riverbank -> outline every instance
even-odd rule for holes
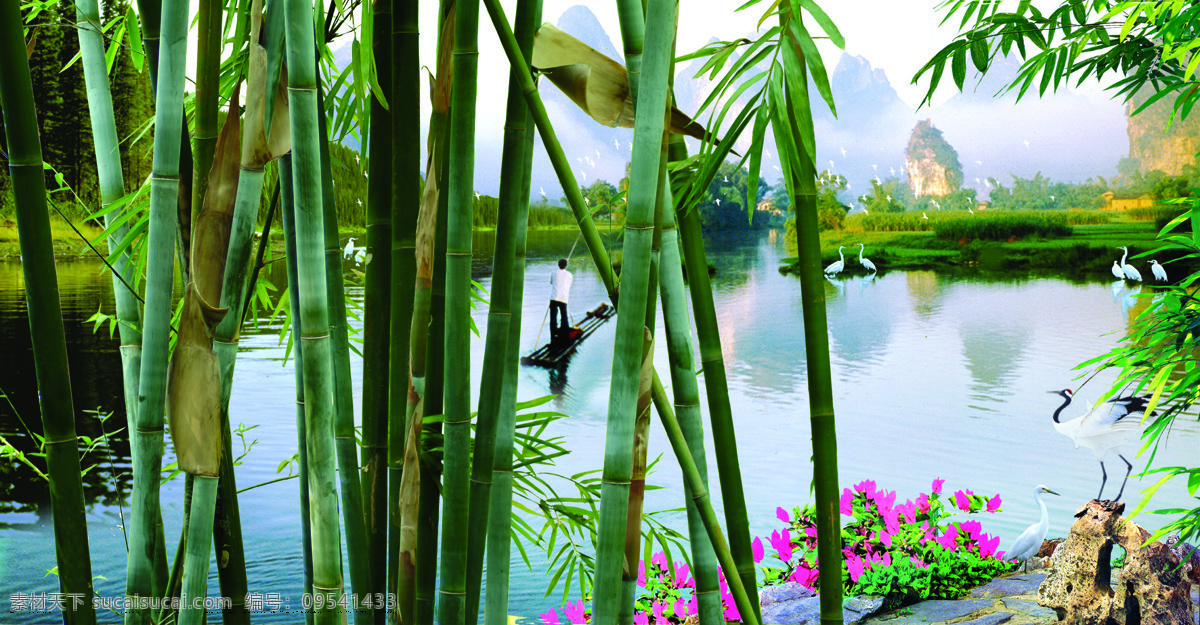
[[[1119,247],[1129,247],[1129,258],[1159,248],[1154,221],[1072,226],[1072,235],[1060,238],[1032,238],[996,241],[939,238],[934,232],[869,232],[827,231],[821,235],[822,265],[826,266],[839,260],[838,247],[844,247],[845,268],[842,274],[863,275],[868,273],[859,262],[859,243],[866,245],[862,255],[875,264],[879,271],[896,270],[941,270],[965,268],[996,271],[1052,270],[1061,274],[1098,277],[1110,275],[1113,262],[1120,260],[1123,252]],[[1127,261],[1139,267],[1145,279],[1150,279],[1149,260],[1153,258],[1164,264],[1169,276],[1183,276],[1200,268],[1200,264],[1178,252],[1164,252],[1146,258]],[[780,273],[795,273],[795,256],[783,259]]]

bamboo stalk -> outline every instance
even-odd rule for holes
[[[366,224],[366,252],[364,290],[361,481],[371,596],[387,592],[388,462],[389,357],[392,296],[392,214],[394,166],[393,161],[394,143],[406,139],[420,150],[415,138],[393,136],[391,112],[373,95],[371,101],[368,169],[369,173]],[[375,0],[372,39],[378,82],[393,108],[399,106],[393,89],[392,50],[393,13],[392,0]],[[371,622],[382,625],[386,616],[386,610],[375,610]],[[415,67],[419,59],[413,57],[410,61]]]
[[[344,593],[340,553],[341,538],[338,520],[335,480],[333,425],[334,418],[332,357],[327,290],[322,245],[323,234],[319,116],[312,5],[303,0],[287,0],[284,5],[287,24],[288,91],[293,143],[293,170],[299,286],[300,309],[296,311],[301,321],[303,349],[301,364],[304,368],[306,446],[308,454],[309,494],[312,538],[313,580],[315,623],[339,623],[344,617],[339,605]]]
[[[161,523],[159,484],[162,454],[168,348],[172,310],[171,295],[179,200],[181,128],[188,13],[188,0],[168,0],[163,6],[155,119],[154,164],[151,182],[150,219],[148,233],[143,334],[143,365],[140,372],[138,417],[132,443],[138,448],[134,455],[134,481],[131,502],[131,523],[129,556],[127,564],[127,595],[134,598],[135,604],[126,614],[126,622],[131,625],[147,623],[151,617],[148,608],[136,603],[139,599],[162,593],[161,587],[154,588],[156,548],[160,541]]]
[[[515,407],[517,388],[525,273],[528,208],[531,179],[534,132],[529,128],[530,115],[520,90],[520,78],[513,69],[510,75],[500,193],[501,200],[514,212],[514,233],[509,332],[502,372],[503,380],[500,393],[488,519],[488,532],[492,538],[487,544],[487,578],[484,619],[486,625],[506,625],[508,621],[509,590],[511,555],[511,529],[513,450],[515,438]],[[541,0],[523,0],[518,2],[515,15],[516,27],[515,37],[524,58],[531,58],[534,33],[541,20]],[[510,162],[519,163],[519,168],[506,174],[503,169],[511,167]]]
[[[337,472],[340,483],[341,505],[351,583],[356,595],[369,602],[370,572],[368,567],[363,504],[354,427],[353,393],[350,369],[348,327],[342,271],[342,251],[339,241],[326,116],[321,114],[318,120],[320,139],[325,257],[324,268],[326,281],[335,405],[334,420],[334,441],[337,458]],[[356,625],[365,625],[373,618],[370,609],[358,601],[352,608]],[[318,89],[318,111],[324,111],[323,93]]]
[[[675,19],[674,0],[655,0],[649,4],[646,51],[643,56],[644,73],[637,104],[637,116],[641,121],[635,128],[621,280],[624,288],[618,315],[607,424],[596,563],[593,622],[597,625],[617,624],[621,610],[621,578],[626,564],[623,557],[632,473],[636,410],[650,281],[649,275],[659,168],[667,107],[667,85]]]
[[[475,115],[478,59],[478,0],[457,0],[455,4],[455,23],[452,102],[450,116],[446,262],[446,314],[443,429],[444,433],[442,533],[439,554],[440,577],[438,619],[442,625],[461,625],[466,622],[468,504],[471,452],[470,314]]]
[[[737,452],[736,437],[718,325],[698,211],[677,211],[678,231],[687,272],[700,352],[700,360],[705,382],[705,389],[714,442],[714,449],[730,546],[737,566],[736,571],[748,593],[759,619],[756,575],[743,487]],[[682,138],[671,146],[671,160],[678,160],[687,157]]]
[[[840,561],[842,546],[840,522],[836,430],[823,273],[821,265],[816,184],[817,167],[806,151],[800,150],[798,171],[792,171],[793,180],[799,273],[801,286],[807,365],[817,523],[818,558],[825,562]],[[842,622],[842,575],[840,567],[825,566],[820,569],[821,597],[821,623],[827,625]],[[798,84],[789,84],[784,97],[789,108],[801,106],[807,114],[809,107],[806,61],[802,54],[784,53],[785,65],[795,64],[793,74],[800,77]],[[794,145],[801,145],[800,138],[814,135],[811,114],[796,115],[789,109],[787,131],[795,138]],[[780,20],[787,20],[790,9],[783,9]],[[792,102],[792,93],[802,96],[800,102]]]
[[[714,547],[717,559],[726,570],[734,570],[737,565],[721,530],[719,522],[700,473],[690,452],[689,446],[671,407],[670,401],[657,377],[653,382],[653,393],[656,407],[673,450],[680,465],[690,495],[707,531],[710,544]],[[729,588],[744,625],[756,625],[761,622],[757,616],[753,600],[739,576],[727,576]]]
[[[300,308],[297,260],[298,256],[295,225],[295,208],[292,190],[292,178],[291,155],[285,155],[280,159],[279,176],[282,209],[281,213],[285,237],[285,249],[289,289],[290,316],[292,327],[293,357],[296,385],[296,416],[298,445],[299,485],[302,537],[302,554],[306,589],[313,587],[313,570],[311,540],[307,443],[305,422],[304,377],[302,362],[303,341],[295,338],[302,335],[302,327],[298,312]],[[314,623],[314,612],[305,610],[305,622],[309,625]]]
[[[9,167],[15,199],[32,348],[41,413],[53,519],[60,590],[67,594],[63,615],[65,623],[90,625],[97,621],[91,602],[93,591],[85,511],[64,330],[54,260],[33,91],[25,49],[20,10],[17,0],[0,1],[0,50],[7,61],[0,64],[0,91],[8,152]],[[77,602],[70,599],[76,592],[82,600]]]
[[[198,0],[197,25],[198,44],[197,49],[195,87],[195,103],[194,164],[191,207],[192,211],[190,223],[195,224],[196,218],[204,205],[204,199],[207,194],[209,174],[213,164],[214,152],[218,136],[218,119],[221,54],[223,35],[222,21],[225,4],[223,0]],[[190,254],[190,247],[184,254]]]
[[[184,562],[184,583],[178,619],[179,625],[198,625],[204,621],[206,611],[203,607],[192,609],[194,600],[204,600],[207,582],[210,552],[212,545],[211,539],[213,530],[213,505],[217,497],[218,477],[195,475],[191,520],[188,528],[187,553]],[[188,580],[199,580],[201,590],[195,595],[197,583]]]
[[[663,212],[662,233],[662,249],[659,267],[662,304],[674,405],[680,427],[692,456],[703,485],[708,488],[708,474],[699,391],[692,344],[692,336],[682,273],[678,233],[673,210]],[[692,567],[701,625],[723,625],[724,619],[715,554],[690,488],[685,483],[685,494],[689,535],[692,552]],[[666,184],[660,193],[670,198],[670,185]],[[682,135],[672,135],[671,143],[684,141]],[[674,206],[668,198],[667,205]]]

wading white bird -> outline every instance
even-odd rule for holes
[[[1028,559],[1036,555],[1040,548],[1048,531],[1049,521],[1047,508],[1041,497],[1043,493],[1058,495],[1059,494],[1049,489],[1044,485],[1039,485],[1035,490],[1034,495],[1041,512],[1041,517],[1038,523],[1030,526],[1016,539],[1005,553],[1006,559],[1012,559],[1026,561],[1026,569]]]
[[[1072,401],[1073,393],[1069,388],[1058,391],[1047,391],[1064,398],[1064,403],[1052,414],[1055,430],[1072,439],[1076,447],[1085,446],[1092,450],[1102,469],[1102,484],[1096,500],[1100,500],[1107,480],[1104,457],[1111,449],[1127,466],[1127,473],[1115,501],[1119,501],[1133,466],[1123,455],[1122,447],[1135,442],[1140,438],[1142,431],[1141,422],[1150,396],[1129,396],[1113,398],[1094,408],[1084,415],[1066,422],[1060,421],[1060,414]]]
[[[1159,264],[1157,260],[1150,260],[1152,273],[1157,280],[1162,281],[1167,281],[1168,279],[1167,275],[1164,268]]]
[[[1111,268],[1111,271],[1114,276],[1119,279],[1124,280],[1125,276],[1121,268],[1118,263],[1115,259]]]
[[[839,254],[840,260],[831,264],[824,269],[824,273],[828,276],[831,275],[835,275],[843,270],[844,266],[844,256],[842,252],[844,245],[839,248]]]
[[[865,245],[859,242],[860,250],[860,262],[868,271],[875,272],[877,271],[877,269],[873,262],[863,257],[863,254],[865,250]]]
[[[1121,247],[1118,249],[1123,249],[1124,253],[1120,262],[1122,270],[1128,279],[1141,282],[1142,277],[1137,269],[1131,265],[1126,263],[1126,259],[1128,255],[1127,247]]]
[[[346,246],[343,251],[343,257],[349,258],[353,257],[354,253],[354,238],[349,238]]]

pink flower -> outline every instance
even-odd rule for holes
[[[582,599],[575,603],[574,605],[570,602],[567,603],[564,610],[568,620],[574,625],[585,625],[586,621],[584,603]]]
[[[724,608],[724,616],[727,621],[737,621],[742,620],[737,609],[731,594],[726,593],[723,597]]]
[[[929,565],[920,559],[915,556],[910,556],[911,561],[916,568],[928,568]]]
[[[634,621],[635,625],[649,625],[649,615],[645,612],[639,612],[634,615]]]
[[[935,540],[945,549],[951,551],[955,551],[957,548],[957,537],[958,527],[952,524],[947,527],[946,533],[941,537]]]
[[[695,581],[688,577],[689,572],[689,568],[686,563],[677,563],[675,568],[676,572],[675,583],[675,588],[683,588],[693,586]]]
[[[905,504],[896,506],[896,510],[904,515],[908,518],[908,523],[915,523],[916,515],[916,504],[911,500],[907,500]]]
[[[807,588],[812,589],[819,574],[817,570],[802,564],[795,569],[789,579],[789,581],[799,583]]]
[[[653,602],[653,608],[656,625],[670,625],[669,621],[662,613],[664,608],[666,607],[664,603],[658,602]]]
[[[924,533],[920,540],[921,544],[923,544],[934,537],[934,531],[929,525],[927,521],[922,523],[921,529]]]
[[[856,583],[863,572],[864,568],[862,560],[856,555],[847,560],[848,571],[852,582]]]
[[[646,588],[646,581],[647,583],[646,575],[646,571],[645,564],[644,560],[639,560],[639,572],[637,584],[642,588]]]
[[[674,616],[682,620],[686,618],[689,614],[687,610],[688,606],[681,597],[676,600],[673,605]]]
[[[840,510],[843,515],[849,516],[853,516],[853,509],[852,502],[854,495],[852,491],[848,488],[843,490],[843,491],[840,501]]]
[[[997,551],[995,555],[996,559],[999,560],[1003,561],[1004,559],[1004,551]]]
[[[658,566],[661,570],[668,570],[668,565],[667,560],[663,552],[658,552],[652,556],[651,564]]]
[[[686,605],[686,614],[689,615],[694,614],[698,614],[698,598],[696,594],[693,594],[692,598]]]
[[[786,528],[781,535],[778,531],[772,533],[771,540],[772,546],[776,549],[779,559],[784,562],[789,562],[793,554],[792,547],[790,543],[790,537],[789,532]]]
[[[880,491],[875,494],[874,500],[880,510],[890,510],[894,505],[897,494],[895,491]]]
[[[1001,499],[998,493],[992,498],[988,500],[987,504],[986,511],[992,513],[996,512],[1000,507],[1001,503]]]
[[[873,498],[876,492],[876,482],[872,480],[864,480],[864,481],[854,485],[854,490],[865,494],[869,500]]]
[[[931,508],[928,497],[925,493],[921,493],[918,498],[916,505],[918,510],[923,513],[928,513]]]
[[[932,483],[931,489],[933,494],[940,494],[942,491],[943,485],[945,481],[944,479],[935,479]]]
[[[885,530],[879,533],[880,540],[885,547],[890,548],[893,542],[893,538],[892,534]]]
[[[760,537],[756,537],[752,543],[752,550],[755,563],[759,563],[765,558],[765,551]]]
[[[777,516],[782,522],[787,523],[791,523],[790,518],[787,512],[781,507],[777,507]]]
[[[970,510],[970,500],[967,495],[972,494],[969,490],[965,492],[961,490],[954,492],[954,494],[956,505],[959,509],[965,512]]]
[[[883,517],[887,531],[894,534],[899,532],[899,510],[889,507],[881,510],[881,515]]]
[[[548,612],[540,615],[543,625],[559,625],[559,621],[557,611],[553,608]]]
[[[980,556],[985,558],[990,556],[995,553],[1000,540],[999,536],[990,537],[986,534],[983,534],[979,541],[980,549]]]

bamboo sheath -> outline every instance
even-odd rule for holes
[[[339,606],[344,592],[340,553],[341,535],[338,517],[333,422],[335,416],[328,303],[322,242],[323,232],[319,117],[312,6],[303,0],[288,0],[284,3],[287,26],[288,91],[293,143],[293,174],[298,278],[302,348],[300,364],[304,369],[305,423],[308,466],[313,573],[314,622],[322,625],[341,622],[345,617]]]
[[[0,93],[17,216],[27,307],[44,438],[60,590],[81,597],[77,603],[67,595],[63,615],[65,623],[90,625],[97,621],[91,602],[93,592],[85,510],[65,339],[53,250],[32,84],[25,54],[23,24],[17,0],[1,0],[0,5],[0,52],[8,61],[0,65]]]
[[[392,214],[394,166],[393,162],[394,142],[402,142],[400,137],[393,138],[391,112],[373,95],[370,112],[366,236],[364,291],[361,480],[369,590],[372,596],[387,592],[388,459],[389,357],[392,295]],[[372,44],[379,85],[393,107],[397,106],[392,77],[392,34],[393,28],[392,0],[375,0],[372,9],[374,14]],[[374,610],[372,623],[382,625],[386,617],[386,610]]]

